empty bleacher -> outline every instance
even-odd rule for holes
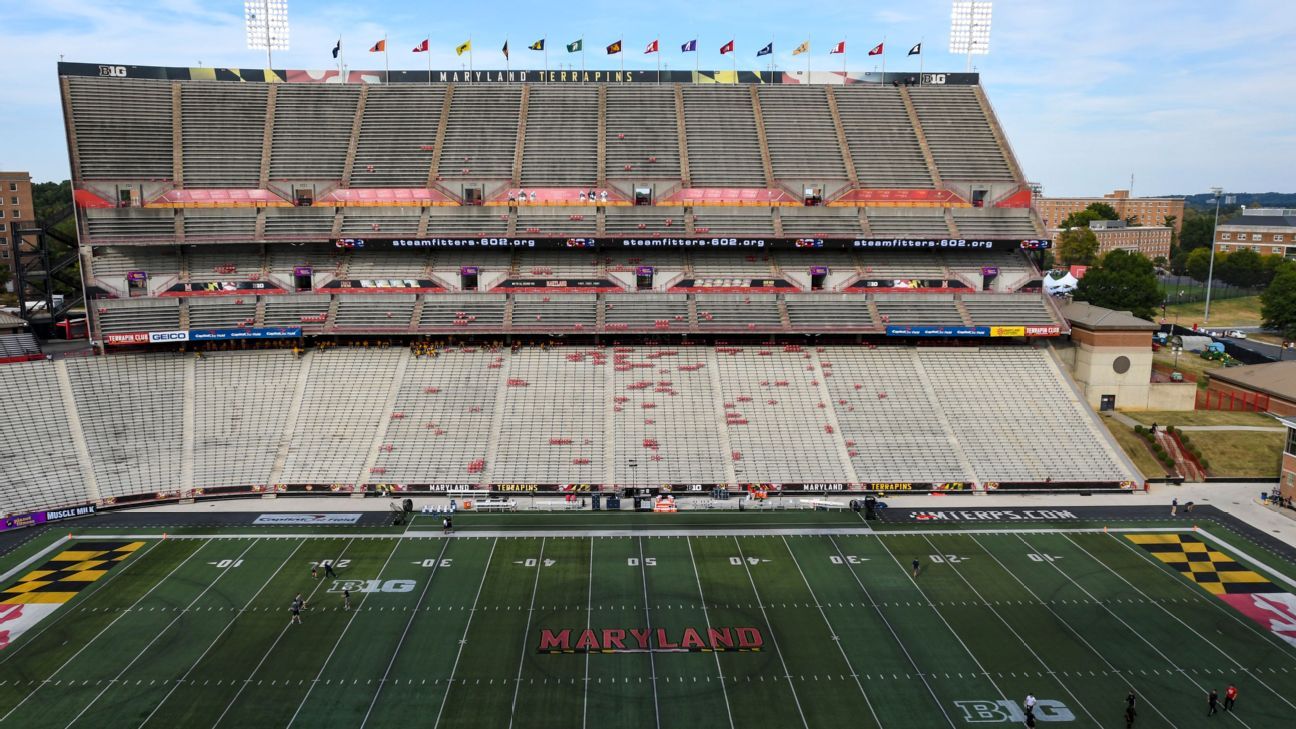
[[[668,86],[620,85],[607,85],[605,114],[606,118],[605,145],[606,151],[605,174],[608,179],[653,180],[679,180],[680,174],[678,128],[674,121],[676,113],[673,88]]]
[[[964,294],[960,299],[975,325],[1046,325],[1059,324],[1053,312],[1041,295]]]
[[[819,329],[828,328],[837,328],[850,329],[876,327],[866,296],[861,294],[787,294],[784,298],[790,324],[794,329],[802,327]]]
[[[890,325],[961,325],[965,323],[952,294],[929,294],[876,294],[875,299],[876,308],[883,324]]]
[[[867,215],[872,237],[923,238],[945,238],[950,236],[951,232],[943,214],[940,210],[925,210],[914,213],[905,213],[893,212],[870,208]]]
[[[262,263],[258,246],[232,246],[185,246],[182,250],[189,281],[195,282],[256,279],[261,275]]]
[[[650,294],[635,294],[603,296],[604,327],[611,331],[623,330],[646,331],[687,331],[689,326],[687,294]]]
[[[858,210],[851,208],[795,207],[784,207],[779,210],[784,235],[791,236],[824,237],[851,237],[863,235]]]
[[[59,506],[79,505],[91,499],[78,461],[54,364],[40,361],[0,366],[0,390],[5,396],[5,416],[0,422],[0,514],[14,514]]]
[[[179,300],[170,298],[138,298],[134,299],[108,299],[93,302],[101,331],[105,334],[131,332],[168,331],[179,329]]]
[[[348,208],[344,214],[341,233],[348,236],[363,237],[369,234],[381,233],[387,235],[415,237],[418,233],[420,217],[420,208],[413,208],[386,207],[384,208]]]
[[[766,188],[769,183],[765,178],[750,91],[746,86],[711,86],[683,85],[683,90],[688,156],[692,184],[696,187]]]
[[[885,85],[851,84],[832,88],[859,183],[862,187],[901,188],[932,188],[933,179],[924,159],[918,138],[908,117],[899,90]]]
[[[686,233],[684,208],[675,207],[642,206],[638,207],[606,207],[605,226],[607,235],[615,235],[646,238],[668,236],[684,236]]]
[[[230,241],[239,243],[255,240],[256,211],[251,209],[228,210],[224,209],[189,209],[184,212],[184,223],[183,228],[186,242],[211,242]]]
[[[354,249],[348,254],[342,255],[347,267],[347,275],[351,280],[386,279],[424,279],[431,264],[431,251],[427,249],[396,249],[386,250],[376,249]]]
[[[274,352],[234,352],[202,357],[194,364],[193,487],[200,488],[264,484],[269,483],[277,444],[286,426],[290,403],[300,371],[299,361],[288,351]]]
[[[334,328],[340,331],[405,331],[409,329],[415,303],[415,294],[375,294],[362,296],[344,295],[339,296]]]
[[[74,129],[77,156],[79,163],[78,180],[119,180],[123,179],[170,180],[173,176],[173,139],[171,89],[168,84],[127,79],[94,79],[82,77],[68,77],[70,127]]]
[[[263,298],[265,303],[264,326],[271,327],[301,327],[305,333],[317,333],[323,330],[330,307],[331,296],[321,294],[294,294],[288,295],[267,296]]]
[[[386,84],[369,86],[350,182],[353,187],[379,188],[390,187],[421,188],[427,184],[432,164],[433,150],[446,89],[439,85],[417,85]]]
[[[547,330],[593,329],[596,323],[598,306],[595,294],[568,294],[556,296],[548,296],[537,294],[517,295],[513,301],[512,318],[509,326],[515,331],[526,329]]]
[[[169,210],[150,210],[135,208],[133,209],[90,209],[82,212],[87,243],[101,244],[149,241],[162,243],[175,241],[175,227],[174,214]]]
[[[420,330],[457,331],[470,332],[477,329],[498,329],[504,325],[507,301],[503,294],[451,294],[425,297],[420,319],[417,326]]]
[[[778,328],[782,327],[778,300],[776,294],[717,294],[698,298],[696,303],[698,327],[702,329],[713,327],[735,328],[752,330]]]
[[[508,229],[509,214],[507,209],[498,207],[436,207],[429,209],[427,232],[428,236],[449,236],[464,235],[471,236],[504,235]]]
[[[561,237],[568,236],[591,237],[597,234],[597,212],[594,207],[529,208],[518,209],[516,228],[520,235],[534,235],[546,237]]]
[[[993,181],[1016,181],[1002,150],[995,139],[990,123],[977,100],[975,86],[912,86],[908,91],[923,130],[924,135],[942,180]]]
[[[506,180],[511,178],[517,136],[521,86],[475,85],[458,85],[452,97],[449,122],[439,164],[440,175],[448,180],[471,179],[493,179]]]
[[[695,209],[695,231],[700,235],[771,237],[775,235],[772,209],[759,207],[700,207]]]
[[[270,240],[299,241],[307,237],[316,238],[327,237],[331,234],[334,220],[334,213],[332,209],[319,207],[296,207],[292,208],[273,208],[265,211],[265,239]]]
[[[594,186],[598,177],[597,165],[598,127],[598,88],[593,85],[556,85],[541,84],[531,86],[528,102],[521,182],[524,187],[543,186]]]
[[[248,327],[254,325],[257,305],[255,297],[250,295],[245,297],[222,296],[188,299],[188,318],[189,329],[225,328]]]
[[[762,85],[757,87],[766,137],[775,178],[781,181],[827,184],[834,187],[847,182],[847,174],[827,97],[827,86]]]
[[[324,84],[318,89],[306,84],[282,84],[277,87],[274,124],[269,174],[271,180],[301,181],[306,180],[339,180],[342,176],[360,92],[359,84]]]
[[[181,81],[181,124],[184,161],[184,186],[191,188],[258,188],[264,134],[268,84],[237,84],[215,81]]]
[[[988,238],[1011,239],[1038,238],[1040,234],[1029,214],[1029,210],[1021,209],[979,210],[957,209],[952,213],[962,238]]]
[[[372,448],[379,424],[387,415],[387,401],[399,361],[409,355],[405,349],[360,349],[338,348],[311,353],[310,370],[295,428],[291,434],[282,476],[283,482],[308,484],[353,483],[361,480],[365,462]]]
[[[180,261],[175,247],[101,246],[95,247],[91,264],[91,273],[94,278],[122,291],[126,291],[126,275],[132,271],[142,271],[148,274],[151,283],[157,283],[178,275],[180,271]]]

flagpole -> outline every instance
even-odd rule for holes
[[[474,78],[473,67],[473,50],[470,36],[468,40],[469,66],[469,77],[470,81]]]
[[[621,76],[622,80],[624,80],[624,61],[625,57],[624,46],[624,39],[625,35],[624,32],[621,35],[622,40],[618,41],[621,45],[620,50],[618,54],[620,56]]]
[[[731,53],[734,76],[734,84],[737,85],[737,62],[736,44],[735,44]]]
[[[582,72],[581,83],[585,83],[586,69],[586,53],[584,49],[583,39],[583,35],[582,33],[581,44]]]
[[[544,58],[545,83],[548,83],[549,77],[548,52],[547,33],[546,33],[542,43]]]
[[[431,85],[432,81],[431,56],[430,49],[431,45],[430,43],[431,35],[429,32],[428,37],[428,50],[426,51],[427,55],[428,79],[428,84]]]
[[[659,86],[661,79],[661,52],[659,47],[658,50],[655,52],[657,64],[657,83]]]
[[[698,82],[700,75],[700,51],[701,43],[700,38],[695,29],[695,45],[694,49],[695,59],[695,74],[693,78],[694,83]]]
[[[847,50],[848,46],[847,44],[848,38],[843,35],[842,46],[842,52],[843,58],[842,62],[843,84],[847,73]]]
[[[810,37],[807,33],[806,40],[806,78],[805,83],[811,83],[811,52]]]
[[[922,76],[923,72],[923,61],[922,44],[925,38],[920,38],[919,50],[920,66],[919,82],[921,83]]]
[[[771,34],[770,47],[771,51],[769,59],[767,64],[768,66],[768,72],[771,76],[773,73],[773,46],[774,38]]]
[[[339,36],[338,45],[339,52],[338,55],[338,67],[339,75],[343,84],[347,83],[344,71],[344,62],[343,57],[344,53],[342,49],[341,39]]]
[[[385,33],[383,45],[385,69],[384,84],[388,84],[390,80],[389,59],[389,54],[387,46],[387,36]]]
[[[885,75],[885,50],[886,36],[884,33],[884,38],[882,46],[882,81],[885,85],[886,80]]]
[[[506,82],[509,82],[511,77],[511,61],[508,53],[505,54],[506,64],[506,76],[505,78]],[[508,38],[506,35],[505,48],[509,47],[508,46]]]

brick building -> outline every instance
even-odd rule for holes
[[[1102,197],[1037,197],[1033,203],[1046,228],[1058,228],[1070,214],[1083,210],[1093,203],[1099,202],[1111,205],[1122,220],[1133,217],[1137,227],[1164,226],[1166,217],[1171,216],[1175,218],[1173,227],[1176,234],[1181,233],[1184,215],[1184,197],[1131,198],[1128,190],[1117,190]]]
[[[35,218],[33,204],[31,178],[28,172],[0,172],[0,266],[7,266],[12,273],[13,241],[17,230],[32,223]],[[4,286],[9,286],[11,281],[5,281]]]
[[[1286,433],[1284,451],[1282,457],[1280,476],[1280,496],[1289,499],[1296,499],[1296,417],[1280,417],[1279,419],[1286,427]]]
[[[1255,208],[1243,210],[1242,215],[1234,217],[1218,226],[1215,237],[1216,252],[1226,253],[1248,248],[1261,255],[1277,254],[1296,261],[1296,209]]]
[[[1171,227],[1159,225],[1149,226],[1129,226],[1123,221],[1096,220],[1090,222],[1090,227],[1098,241],[1100,255],[1113,250],[1122,250],[1141,253],[1149,259],[1160,257],[1169,258],[1173,232]],[[1053,228],[1050,232],[1055,245],[1063,230]]]

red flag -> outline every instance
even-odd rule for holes
[[[846,41],[841,41],[831,48],[830,54],[841,54],[845,53]]]
[[[417,46],[413,48],[413,52],[427,52],[429,49],[429,39],[425,39]]]
[[[659,44],[658,40],[654,40],[647,46],[644,52],[646,54],[655,53],[659,51]]]
[[[725,44],[721,47],[720,52],[723,55],[734,51],[734,41],[732,40]]]
[[[386,48],[386,40],[384,39],[377,42],[374,46],[369,49],[369,52],[385,52]]]
[[[881,55],[883,52],[884,43],[880,43],[868,52],[869,56]]]

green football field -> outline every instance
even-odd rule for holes
[[[0,725],[7,727],[564,727],[708,728],[1021,726],[1024,697],[1033,694],[1040,726],[1122,727],[1127,691],[1138,693],[1136,727],[1296,727],[1296,648],[1220,596],[1271,607],[1275,618],[1294,613],[1289,582],[1248,557],[1191,530],[866,531],[855,516],[850,533],[813,533],[803,517],[774,517],[728,534],[706,533],[709,516],[670,522],[678,531],[629,536],[588,534],[557,518],[552,537],[487,530],[508,518],[480,516],[470,529],[446,538],[429,518],[395,534],[356,529],[317,534],[291,529],[176,535],[90,531],[47,551],[5,583],[7,597],[26,593],[32,601],[68,599],[0,652]],[[1207,692],[1234,683],[1240,692],[1234,712],[1207,717]],[[289,603],[298,592],[309,602],[300,625],[290,624]],[[310,574],[313,563],[334,561],[338,577]],[[59,592],[76,579],[86,582],[75,594]],[[341,589],[351,590],[352,610],[344,610]],[[776,534],[776,524],[802,533]]]

